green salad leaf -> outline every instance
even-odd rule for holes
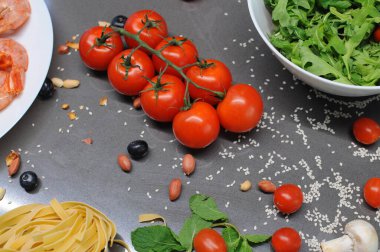
[[[285,56],[297,65],[314,74],[335,81],[352,85],[375,86],[380,84],[380,43],[375,42],[372,37],[373,32],[376,26],[380,25],[380,0],[263,0],[268,8],[272,10],[272,18],[277,27],[270,37],[271,43]]]
[[[197,195],[193,195],[190,199],[190,207],[193,213],[197,215],[203,219],[207,221],[226,221],[228,220],[228,216],[224,213],[219,210],[216,203],[214,199],[208,196],[199,194],[195,194]]]

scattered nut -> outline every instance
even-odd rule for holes
[[[67,54],[69,53],[70,49],[67,45],[60,45],[58,48],[58,53],[62,55]]]
[[[141,109],[141,102],[140,97],[136,97],[133,101],[133,105],[134,109],[138,110]]]
[[[86,138],[82,140],[82,142],[89,145],[93,144],[93,139],[91,138]]]
[[[175,201],[176,200],[180,197],[182,189],[182,183],[181,179],[177,178],[171,181],[169,185],[169,198],[171,201]]]
[[[75,112],[68,112],[68,114],[67,114],[70,120],[76,120],[77,118],[77,116]]]
[[[108,102],[108,97],[106,96],[102,97],[101,97],[99,101],[99,105],[102,106],[107,106]]]
[[[185,154],[187,155],[184,155],[182,163],[182,169],[184,173],[188,176],[192,174],[194,172],[196,164],[196,161],[194,157],[190,154]]]
[[[112,25],[108,22],[104,21],[98,21],[98,25],[102,27],[109,27]]]
[[[276,189],[276,185],[270,181],[266,180],[263,180],[258,183],[259,190],[260,189],[262,192],[267,193],[274,193]]]
[[[59,88],[63,87],[64,81],[62,79],[55,77],[51,79],[52,82],[54,86]]]
[[[70,107],[70,105],[66,103],[65,103],[61,105],[61,109],[66,110],[68,110]]]
[[[248,180],[244,181],[240,186],[240,190],[244,192],[245,192],[249,191],[252,187],[252,183]]]
[[[6,191],[6,189],[1,187],[0,188],[0,201],[4,198]]]
[[[64,80],[63,83],[63,87],[66,88],[70,89],[75,88],[76,88],[80,85],[80,81],[78,80],[66,79],[68,80]]]
[[[11,176],[15,175],[18,171],[20,167],[21,159],[22,158],[18,157],[13,160],[8,168],[8,175]]]
[[[119,154],[118,157],[118,163],[121,169],[126,172],[130,172],[132,167],[131,161],[130,160],[128,156],[124,154]]]
[[[69,48],[78,50],[79,48],[79,43],[72,42],[68,41],[67,43],[66,41],[66,46],[70,47]]]
[[[6,161],[6,165],[8,168],[15,159],[20,157],[20,154],[17,152],[13,150],[7,155],[7,156],[5,160]]]

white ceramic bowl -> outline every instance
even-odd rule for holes
[[[248,0],[248,4],[251,17],[256,28],[261,37],[279,61],[296,77],[312,87],[317,89],[334,95],[356,97],[380,94],[380,86],[371,87],[365,86],[358,86],[343,84],[326,79],[313,74],[301,68],[289,60],[278,51],[269,41],[269,36],[272,32],[274,28],[274,25],[272,21],[271,16],[264,3],[264,0]]]

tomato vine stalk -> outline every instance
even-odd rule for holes
[[[129,32],[124,29],[119,29],[121,28],[114,30],[117,32],[121,35],[123,35],[129,38],[133,39],[138,42],[139,46],[150,52],[151,54],[156,56],[177,72],[179,73],[181,77],[185,80],[186,84],[186,93],[184,98],[186,108],[190,104],[188,92],[188,88],[189,84],[190,84],[196,87],[196,88],[204,90],[209,92],[213,94],[220,99],[224,99],[225,93],[223,92],[215,91],[201,86],[196,83],[186,76],[184,69],[190,66],[191,65],[188,65],[181,67],[176,66],[174,63],[167,59],[161,54],[162,50],[157,50],[151,47],[145,42],[139,38],[139,36],[142,30],[145,29],[145,25],[144,27],[139,33],[135,34]],[[198,63],[194,64],[190,64],[193,65],[198,65]]]

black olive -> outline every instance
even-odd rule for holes
[[[27,171],[23,173],[22,173],[20,177],[20,185],[28,192],[32,191],[37,188],[39,184],[39,180],[36,174],[32,171]]]
[[[128,18],[126,16],[122,15],[118,15],[113,18],[111,22],[111,26],[117,27],[120,28],[124,28],[124,26]]]
[[[149,150],[147,142],[142,140],[137,140],[130,143],[127,148],[128,152],[133,159],[140,159],[147,155]]]
[[[38,95],[39,97],[43,99],[47,99],[53,96],[55,91],[54,85],[53,84],[51,80],[52,79],[46,78]]]

